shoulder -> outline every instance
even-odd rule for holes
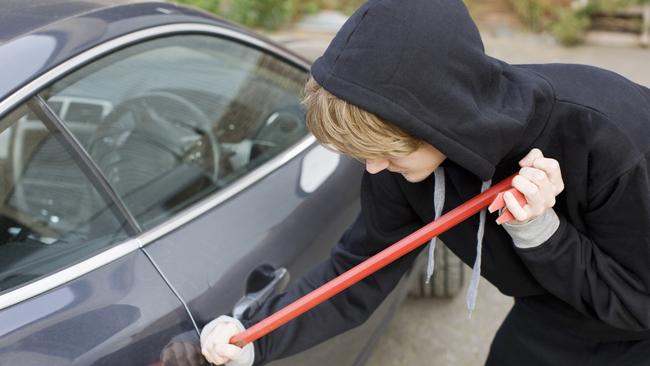
[[[579,167],[584,174],[588,174],[589,195],[594,194],[635,166],[647,155],[650,148],[650,136],[647,132],[650,127],[650,90],[633,82],[614,72],[587,65],[563,64],[546,64],[544,65],[523,65],[547,79],[554,89],[556,98],[547,129],[547,134],[561,144],[558,154],[567,162]]]
[[[568,103],[597,111],[615,119],[625,115],[637,113],[642,114],[642,110],[648,111],[650,107],[650,90],[634,82],[615,72],[589,65],[575,64],[565,64],[555,63],[553,64],[516,65],[536,73],[548,81],[554,91],[556,102]]]

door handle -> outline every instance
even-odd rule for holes
[[[241,319],[249,318],[258,311],[262,304],[273,294],[283,291],[287,286],[290,280],[290,276],[289,271],[285,268],[280,268],[276,269],[269,265],[262,265],[254,270],[248,277],[246,285],[246,293],[235,305],[232,312],[234,318]]]

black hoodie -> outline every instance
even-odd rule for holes
[[[370,0],[352,15],[311,69],[315,80],[332,94],[373,113],[431,144],[449,157],[444,163],[447,187],[444,213],[479,193],[482,181],[493,179],[494,183],[518,171],[518,161],[534,147],[559,162],[566,188],[554,207],[561,221],[558,230],[540,246],[527,249],[516,248],[507,232],[489,216],[483,240],[482,275],[503,293],[530,302],[550,326],[560,326],[594,341],[650,339],[650,177],[647,156],[650,145],[650,90],[609,71],[582,65],[555,64],[539,65],[510,65],[486,55],[477,29],[461,0]],[[254,318],[244,322],[248,327],[434,219],[433,175],[421,183],[409,183],[399,174],[384,172],[374,175],[365,174],[362,183],[362,213],[333,250],[330,259],[306,274],[287,293],[271,298]],[[295,320],[255,342],[256,364],[290,355],[362,323],[383,300],[410,267],[420,248]],[[478,219],[476,215],[439,237],[467,264],[474,264]]]

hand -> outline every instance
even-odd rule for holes
[[[522,193],[525,197],[528,203],[522,207],[511,193],[504,194],[505,205],[515,218],[512,224],[523,224],[541,215],[546,209],[554,206],[556,202],[555,197],[563,191],[564,187],[559,164],[557,160],[544,157],[542,151],[534,147],[519,163],[521,167],[518,175],[512,180],[512,186]]]
[[[201,333],[201,347],[203,356],[211,363],[218,365],[224,364],[238,357],[242,353],[242,348],[236,346],[229,343],[231,337],[241,332],[232,321],[224,320],[220,317],[207,324],[203,329]]]

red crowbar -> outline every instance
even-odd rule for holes
[[[515,188],[511,188],[503,192],[498,193],[496,197],[492,203],[488,207],[488,211],[492,213],[493,212],[500,209],[505,207],[505,201],[503,195],[508,192],[511,192],[520,205],[523,207],[527,202],[524,195]],[[506,207],[496,221],[499,225],[510,221],[514,219],[514,217],[510,211]]]
[[[526,203],[524,196],[511,186],[511,182],[516,174],[505,179],[486,191],[476,196],[432,222],[404,238],[342,274],[297,300],[282,309],[242,332],[232,337],[228,342],[241,347],[260,338],[351,286],[427,242],[475,214],[489,205],[492,211],[505,207],[503,192],[511,190],[521,205]],[[513,219],[512,214],[505,209],[499,219],[502,223]]]

